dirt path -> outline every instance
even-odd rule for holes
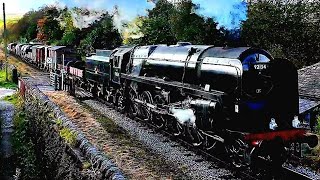
[[[9,64],[11,64],[15,66],[20,74],[22,75],[20,76],[26,76],[35,75],[40,72],[40,71],[32,67],[21,61],[15,57],[11,55],[9,55],[8,60]],[[3,51],[0,48],[0,61],[4,61],[5,60],[5,56]]]
[[[149,152],[138,142],[132,139],[121,130],[110,120],[98,114],[94,114],[78,103],[75,99],[64,92],[47,92],[47,94],[51,100],[60,106],[61,108],[75,125],[84,133],[88,140],[101,150],[105,152],[126,175],[131,179],[185,179],[180,173],[176,172],[159,157],[156,155]]]

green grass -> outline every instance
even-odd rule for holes
[[[6,74],[4,70],[0,70],[0,87],[10,89],[16,89],[17,87],[17,85],[12,82],[11,81],[11,75],[8,73],[9,78],[8,76],[9,81],[6,81]]]
[[[4,97],[2,100],[7,101],[14,105],[14,106],[18,108],[19,107],[21,106],[22,100],[18,93],[17,93],[13,94],[14,95]]]

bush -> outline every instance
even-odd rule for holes
[[[10,81],[6,81],[6,75],[5,70],[0,70],[0,87],[9,89],[13,89],[17,88],[17,85],[12,82],[11,83],[12,77],[10,71],[9,73],[9,68],[8,70],[8,80]]]
[[[74,147],[76,144],[76,134],[69,129],[67,128],[62,128],[59,133],[62,138],[71,146]]]
[[[23,110],[23,102],[17,93],[16,95],[11,96],[6,98],[6,99],[14,104],[16,108],[13,124],[14,124],[14,131],[12,141],[14,152],[17,158],[17,166],[21,169],[21,173],[19,177],[19,178],[24,179],[35,179],[33,180],[41,179],[40,172],[41,167],[38,166],[35,150],[35,145],[31,140],[28,134],[27,130],[29,125],[29,121],[27,120],[26,115]]]

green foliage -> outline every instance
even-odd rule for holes
[[[63,35],[62,39],[60,40],[58,44],[63,45],[70,46],[75,45],[77,37],[76,33],[73,31],[69,31],[71,32],[64,32]]]
[[[85,161],[82,166],[82,169],[87,169],[91,167],[92,165],[90,162],[86,161]]]
[[[62,123],[63,123],[61,119],[57,119],[56,122],[56,126],[57,124],[58,128],[62,128]]]
[[[75,28],[73,24],[73,21],[71,13],[68,8],[64,8],[66,9],[63,9],[60,16],[61,18],[62,24],[61,29],[65,31],[63,32],[72,32]]]
[[[248,10],[248,19],[242,23],[242,36],[245,42],[251,46],[261,47],[266,49],[280,57],[284,57],[294,62],[299,67],[312,64],[319,61],[320,46],[319,42],[320,38],[319,28],[320,29],[320,1],[308,1],[306,0],[298,1],[266,0],[264,1],[260,1],[252,2]]]
[[[212,44],[217,45],[222,44],[223,40],[223,35],[221,31],[217,29],[217,23],[211,18],[206,18],[199,15],[195,12],[200,8],[194,4],[190,1],[184,1],[176,5],[173,4],[165,0],[160,0],[156,2],[156,7],[148,11],[148,15],[145,17],[140,17],[141,24],[139,21],[135,24],[138,28],[143,37],[136,39],[129,38],[126,33],[126,38],[125,42],[129,44],[135,44],[133,43],[144,44],[174,44],[178,41],[187,41],[193,44]],[[139,34],[135,30],[133,34]]]
[[[131,44],[135,44],[137,43],[133,42],[136,38],[139,38],[143,36],[143,35],[140,28],[142,26],[143,18],[142,16],[137,16],[133,21],[123,24],[124,31],[122,32],[123,40],[123,44],[127,44],[126,45]]]
[[[62,10],[62,12],[60,16],[61,20],[61,27],[60,27],[63,32],[63,35],[61,41],[60,40],[58,44],[61,45],[71,46],[78,45],[79,41],[77,38],[79,37],[79,29],[75,28],[73,24],[73,21],[71,13],[68,8],[66,8]]]
[[[69,129],[64,127],[64,128],[61,129],[59,133],[60,135],[70,146],[74,147],[76,143],[76,134]]]
[[[28,28],[25,35],[27,40],[30,41],[36,38],[37,32],[37,25],[34,21]]]
[[[149,10],[148,15],[147,17],[143,19],[142,26],[140,27],[141,31],[144,36],[141,39],[141,44],[173,44],[177,41],[173,31],[170,23],[170,19],[175,10],[173,5],[167,1],[163,0],[161,0],[156,3],[156,7],[151,10]]]
[[[18,93],[16,93],[10,96],[7,96],[2,99],[5,101],[7,101],[14,105],[16,107],[20,107],[22,102],[22,100]]]
[[[10,89],[16,89],[17,87],[17,85],[12,82],[11,81],[11,75],[9,71],[8,72],[8,80],[10,81],[6,81],[6,75],[5,70],[0,70],[0,87]]]
[[[50,44],[51,43],[53,42],[61,39],[63,35],[63,31],[61,29],[59,25],[59,23],[56,19],[52,19],[48,18],[45,23],[43,27],[44,33],[47,37]]]
[[[33,180],[41,179],[40,176],[40,172],[41,167],[39,167],[36,161],[35,144],[33,144],[31,140],[28,136],[27,128],[29,125],[28,121],[22,107],[23,107],[23,102],[21,98],[17,95],[13,95],[13,96],[6,98],[16,106],[15,114],[13,122],[14,126],[14,130],[12,138],[12,143],[14,152],[17,158],[17,166],[21,169],[21,173],[19,178],[24,179],[35,179]]]
[[[17,41],[21,40],[21,38],[29,40],[35,39],[37,31],[37,25],[36,27],[37,21],[37,20],[43,17],[44,13],[43,9],[40,9],[36,11],[32,10],[23,15],[23,17],[19,19],[16,23],[8,24],[8,29],[9,33],[8,38],[9,42],[13,41]]]
[[[80,50],[81,48],[83,54],[93,52],[94,49],[110,49],[115,48],[121,45],[122,41],[121,36],[118,31],[114,26],[112,18],[108,13],[105,13],[99,21],[95,21],[90,27],[90,31],[80,43]]]

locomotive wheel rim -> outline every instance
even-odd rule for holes
[[[157,114],[153,120],[153,122],[158,129],[160,129],[166,126],[167,122],[163,115]],[[163,100],[161,96],[157,95],[156,95],[154,99],[154,103],[157,105],[160,104],[158,105],[163,105],[165,104],[165,100],[164,99]]]
[[[139,111],[138,105],[136,104],[134,100],[137,98],[137,94],[132,88],[129,92],[129,107],[128,111],[129,109],[128,113],[130,118],[135,118],[137,115]]]
[[[209,144],[208,140],[206,140],[204,146],[205,149],[209,151],[210,150],[212,150],[216,145],[217,143],[218,142],[213,140],[212,144],[211,141]]]
[[[176,132],[175,131],[174,136],[179,136],[183,135],[183,126],[178,122],[176,122],[176,124],[175,128]]]
[[[207,135],[203,133],[202,133],[204,137],[203,142],[204,142],[203,144],[203,148],[208,151],[212,150],[216,146],[218,141],[208,135]]]
[[[166,123],[166,121],[162,115],[158,115],[154,118],[153,122],[158,129],[160,129],[164,127]]]
[[[119,93],[117,99],[117,108],[119,111],[120,112],[124,112],[125,107],[124,102],[124,98],[122,94],[123,93]]]
[[[152,114],[149,108],[148,107],[140,106],[140,115],[141,115],[143,120],[146,121],[148,121],[152,119]],[[147,103],[153,104],[153,100],[150,92],[149,91],[145,91],[143,92],[142,92],[139,99],[144,102]]]
[[[195,146],[199,146],[204,143],[203,142],[204,139],[201,133],[201,132],[196,129],[193,128],[195,127],[188,127],[193,129],[191,129],[191,133],[193,140],[193,145]]]

